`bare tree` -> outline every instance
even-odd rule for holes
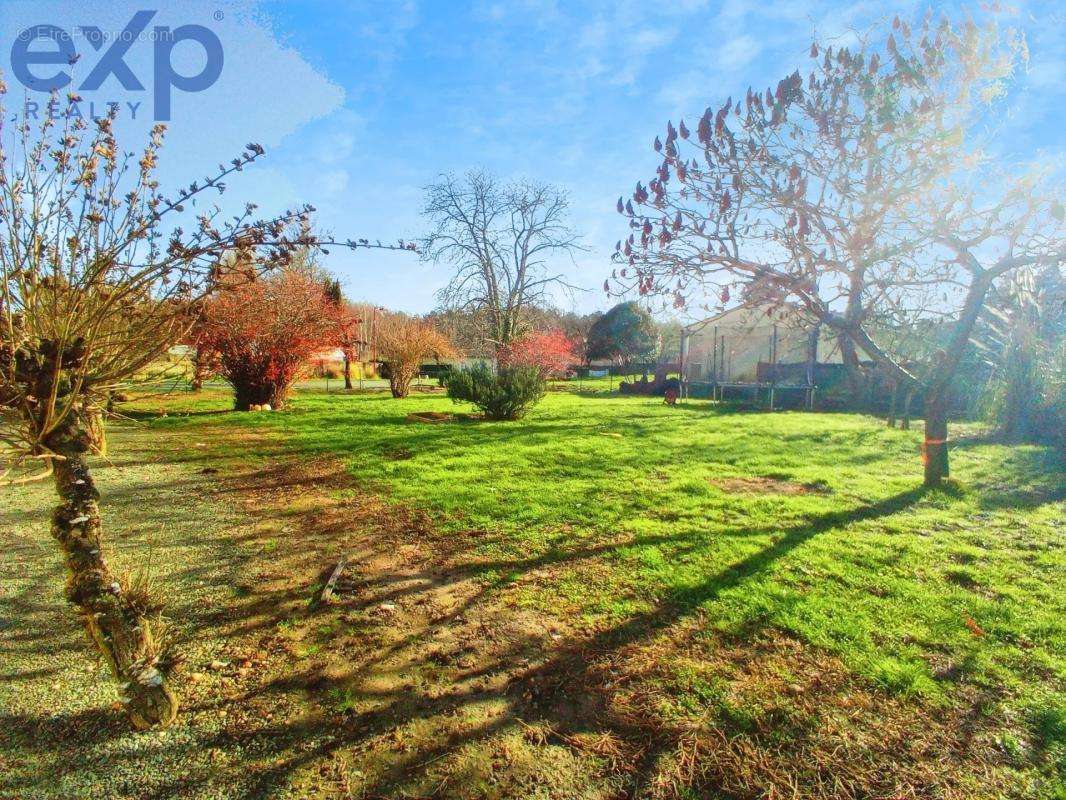
[[[18,121],[9,146],[0,151],[0,458],[0,483],[52,476],[60,502],[52,514],[51,531],[68,567],[66,594],[120,686],[120,696],[135,727],[166,725],[174,719],[178,705],[169,682],[176,658],[160,616],[161,606],[144,591],[114,574],[103,556],[102,517],[89,459],[100,443],[101,413],[109,394],[150,366],[187,333],[199,303],[217,288],[219,262],[226,253],[244,254],[259,272],[287,264],[295,247],[319,245],[313,237],[289,232],[306,230],[307,206],[266,221],[253,219],[254,204],[230,219],[204,202],[189,231],[178,225],[187,206],[225,188],[225,181],[262,155],[263,149],[254,143],[230,163],[168,198],[161,193],[154,175],[165,126],[157,125],[141,153],[123,153],[113,133],[115,113],[89,124],[69,107],[81,98],[70,94],[66,109],[52,96],[61,113],[47,115],[39,127]],[[0,137],[9,118],[0,113]]]
[[[1025,47],[1018,36],[968,22],[956,29],[947,18],[933,26],[928,14],[916,32],[897,18],[882,45],[863,43],[855,50],[810,47],[815,65],[805,80],[797,71],[763,93],[750,87],[742,100],[706,110],[693,135],[683,121],[654,144],[664,158],[654,179],[617,204],[635,232],[617,246],[615,280],[622,290],[673,295],[679,308],[693,292],[717,291],[724,306],[736,288],[742,297],[771,307],[795,300],[815,319],[838,333],[848,371],[855,375],[862,353],[907,394],[921,389],[926,403],[925,483],[934,486],[947,474],[947,392],[989,288],[1002,275],[1025,266],[1062,260],[1062,234],[1038,172],[1003,169],[1003,181],[993,181],[994,170],[980,137]],[[944,336],[930,358],[914,365],[889,347],[908,338],[879,336],[877,332],[928,324]]]
[[[484,321],[486,338],[494,348],[505,345],[525,331],[530,307],[544,303],[554,287],[572,288],[559,273],[553,272],[547,260],[555,254],[571,255],[580,248],[578,235],[567,225],[568,198],[565,192],[552,186],[533,182],[501,183],[489,173],[473,170],[460,179],[448,174],[428,187],[424,214],[434,226],[421,245],[424,259],[449,264],[456,272],[439,297],[445,307],[480,312],[477,318]]]
[[[441,307],[426,317],[460,350],[468,357],[488,359],[495,357],[498,346],[488,342],[486,321],[487,315],[478,309],[465,310]]]
[[[411,317],[397,312],[382,317],[377,334],[377,344],[379,358],[388,368],[391,393],[395,399],[408,397],[411,383],[418,375],[422,364],[430,358],[438,360],[454,356],[455,351],[447,337],[438,330],[429,320]]]

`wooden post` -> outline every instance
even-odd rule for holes
[[[679,347],[679,395],[683,400],[686,381],[685,380],[685,373],[684,369],[685,365],[686,348],[687,338],[687,329],[682,326]]]
[[[808,337],[806,367],[807,399],[807,410],[813,411],[814,405],[814,399],[815,377],[818,349],[820,334],[820,323],[814,325]]]
[[[708,377],[711,383],[712,389],[712,401],[717,401],[718,362],[718,349],[719,345],[718,340],[717,326],[713,327],[713,339],[712,362]]]
[[[346,565],[347,561],[347,557],[341,557],[332,572],[324,588],[321,593],[319,603],[326,603],[331,600],[338,580]]]
[[[776,322],[772,329],[771,352],[771,383],[769,391],[769,401],[770,411],[774,412],[776,379],[777,349],[778,330]]]

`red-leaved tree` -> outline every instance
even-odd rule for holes
[[[225,289],[205,302],[198,328],[198,342],[202,349],[216,353],[219,373],[234,389],[234,409],[247,410],[254,405],[269,404],[274,410],[283,406],[292,386],[314,354],[336,342],[336,309],[323,290],[321,281],[298,253],[292,265],[272,275]]]
[[[530,332],[502,347],[497,352],[498,363],[501,367],[524,366],[535,366],[543,378],[556,378],[565,376],[573,365],[581,360],[573,344],[563,331],[556,329]]]

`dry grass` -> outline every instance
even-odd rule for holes
[[[699,797],[712,790],[730,798],[953,798],[996,797],[1012,789],[1009,760],[997,744],[993,722],[961,708],[937,709],[891,697],[855,679],[839,661],[776,631],[765,631],[750,639],[730,640],[704,633],[699,619],[644,641],[597,655],[582,651],[581,687],[575,687],[572,671],[562,676],[569,695],[599,696],[599,724],[612,731],[614,748],[625,748],[619,762],[642,765],[647,796],[666,798]],[[979,707],[980,698],[974,698],[973,712]]]

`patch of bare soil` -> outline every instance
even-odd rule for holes
[[[426,411],[422,412],[413,412],[407,415],[405,419],[410,422],[433,423],[437,423],[453,421],[456,419],[456,415],[451,413],[432,411]]]
[[[733,478],[711,479],[711,484],[726,492],[748,494],[782,494],[789,495],[812,494],[824,494],[830,491],[827,485],[820,482],[802,483],[766,476],[749,478]]]
[[[482,419],[480,415],[465,413],[455,413],[432,411],[426,411],[422,412],[412,412],[405,417],[406,421],[411,422],[437,424],[446,422],[465,421],[470,421]]]
[[[738,639],[707,634],[705,620],[695,617],[672,626],[651,625],[645,636],[607,634],[555,661],[539,675],[533,695],[540,698],[541,720],[529,723],[544,737],[557,737],[581,751],[604,756],[630,777],[631,796],[669,798],[700,796],[734,798],[962,798],[1022,796],[1021,787],[1011,783],[1009,765],[992,722],[975,711],[987,697],[974,697],[953,709],[933,709],[886,694],[854,678],[840,661],[771,628]],[[573,715],[574,698],[580,698],[581,714]]]

